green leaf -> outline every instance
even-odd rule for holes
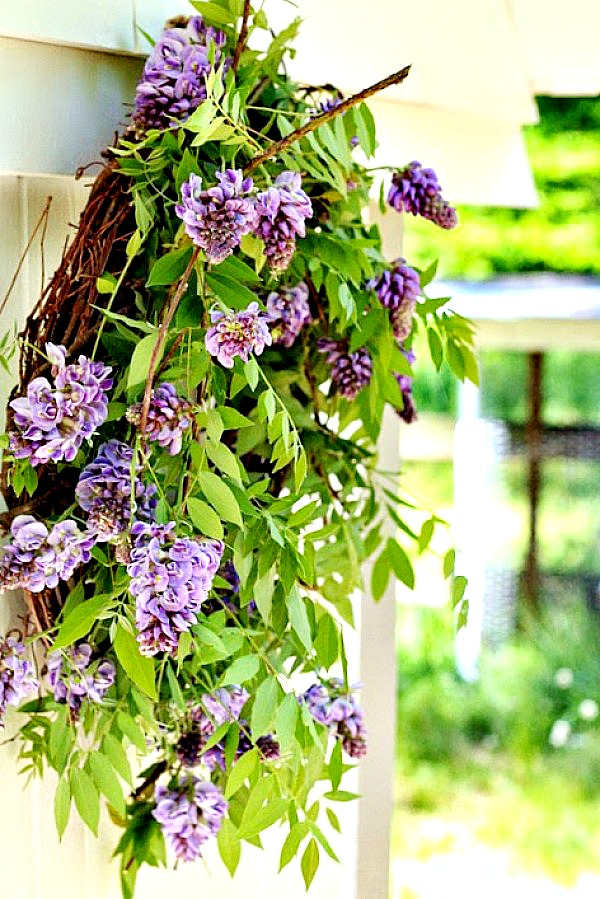
[[[326,670],[330,668],[337,659],[339,654],[339,638],[337,626],[329,614],[324,614],[319,622],[317,630],[317,634],[314,645],[318,660]]]
[[[333,791],[337,790],[340,784],[343,772],[342,745],[342,741],[337,739],[334,744],[328,767],[328,771]]]
[[[105,594],[86,601],[74,607],[61,625],[53,646],[54,650],[70,645],[87,635],[98,619],[99,614],[112,606],[110,600]]]
[[[147,750],[147,745],[146,738],[142,730],[133,717],[123,711],[119,711],[117,715],[117,723],[122,733],[126,735],[135,746],[144,754]]]
[[[254,391],[257,387],[260,375],[258,365],[255,358],[252,355],[244,365],[244,371],[247,382],[251,389]]]
[[[388,553],[387,548],[384,548],[373,565],[371,577],[371,590],[374,600],[379,601],[383,596],[387,587],[392,568],[390,559]]]
[[[241,485],[241,477],[239,464],[236,457],[229,448],[224,444],[212,441],[207,441],[206,448],[207,455],[211,462],[222,472],[227,475],[235,482]]]
[[[266,733],[270,728],[274,719],[280,690],[277,681],[275,677],[267,677],[260,685],[255,694],[251,717],[251,729],[253,738],[255,739]]]
[[[469,604],[468,600],[463,599],[460,606],[459,612],[457,618],[457,631],[466,626],[468,622]]]
[[[431,358],[438,372],[443,362],[443,348],[442,341],[437,331],[430,326],[427,330],[427,336]]]
[[[237,792],[247,779],[251,779],[259,767],[259,751],[255,748],[243,754],[233,767],[227,781],[224,797],[228,799]]]
[[[221,824],[217,837],[217,844],[221,858],[233,878],[240,859],[241,851],[240,839],[237,831],[230,819],[226,817]]]
[[[114,643],[114,648],[119,661],[128,676],[144,693],[154,700],[158,699],[155,683],[154,662],[150,657],[143,656],[140,652],[136,638],[119,624],[117,628]]]
[[[454,579],[452,584],[451,597],[452,606],[455,607],[460,603],[464,596],[467,585],[467,578],[461,575],[457,575]]]
[[[231,407],[218,406],[216,411],[218,412],[222,420],[225,430],[235,430],[256,425],[253,421]]]
[[[241,835],[246,839],[255,835],[268,828],[285,815],[289,805],[289,801],[284,799],[271,798],[266,805],[254,810],[248,805],[242,819],[240,830]],[[247,817],[248,810],[250,813]]]
[[[429,545],[433,536],[435,525],[435,518],[429,518],[422,525],[418,539],[419,552],[423,552]]]
[[[247,287],[236,279],[229,277],[218,272],[209,272],[206,276],[206,282],[212,291],[226,306],[238,311],[246,309],[249,304],[257,301],[257,296]]]
[[[202,16],[214,24],[221,25],[231,25],[236,23],[236,15],[229,10],[222,7],[214,2],[207,2],[207,0],[192,0],[191,5],[200,12]]]
[[[333,801],[342,802],[346,802],[353,801],[360,798],[360,795],[352,792],[341,790],[334,790],[336,791],[331,791],[324,794],[324,798]]]
[[[116,278],[110,273],[105,273],[96,279],[96,289],[99,294],[112,294],[116,286],[117,282]]]
[[[338,818],[331,808],[326,808],[326,814],[331,827],[339,833],[341,832],[341,826]]]
[[[278,566],[274,565],[261,577],[257,579],[254,585],[253,592],[253,598],[264,622],[268,624],[271,616],[272,600],[275,587],[275,574]]]
[[[198,473],[198,481],[202,491],[207,500],[214,508],[222,519],[233,523],[241,527],[243,523],[242,520],[239,506],[232,491],[225,482],[214,473],[206,471],[203,471]]]
[[[84,770],[77,768],[72,768],[70,774],[71,788],[76,807],[81,818],[97,838],[98,834],[98,826],[100,809],[98,792],[94,783],[91,778]]]
[[[65,831],[70,817],[71,797],[71,793],[68,781],[65,777],[61,777],[58,782],[54,802],[54,812],[57,831],[60,841]]]
[[[395,539],[389,538],[386,545],[387,553],[393,570],[397,578],[408,587],[413,590],[415,579],[412,565],[406,552]]]
[[[139,385],[144,383],[148,374],[151,358],[158,339],[158,331],[144,337],[136,346],[132,355],[128,374],[127,385],[127,390],[130,391]]]
[[[288,693],[278,707],[275,718],[275,733],[282,750],[285,751],[290,747],[294,740],[295,730],[299,712],[299,706],[296,697],[293,693]]]
[[[222,685],[233,684],[240,684],[254,677],[258,671],[259,667],[259,658],[255,655],[246,655],[238,658],[227,668],[221,681]]]
[[[218,540],[223,540],[224,531],[222,524],[216,512],[205,502],[195,497],[189,497],[187,500],[187,507],[190,519],[193,525],[205,536]]]
[[[293,859],[297,852],[302,841],[308,832],[308,824],[304,821],[295,823],[291,828],[288,835],[285,840],[281,850],[279,872]]]
[[[156,260],[152,267],[148,278],[146,282],[146,287],[151,287],[171,285],[176,282],[182,277],[191,258],[193,250],[192,245],[181,248],[172,250],[163,256]]]
[[[313,837],[306,847],[301,859],[301,869],[306,888],[308,890],[317,871],[319,863],[319,851],[317,843]]]
[[[123,779],[131,786],[133,782],[130,765],[122,745],[113,734],[107,734],[102,743],[102,749],[104,754],[108,757],[114,768]]]
[[[446,553],[444,557],[443,564],[443,573],[445,578],[450,577],[454,571],[456,554],[454,549],[449,549]]]
[[[126,810],[122,787],[117,777],[113,768],[106,755],[96,751],[92,751],[88,757],[88,764],[94,781],[98,789],[106,798],[111,805],[120,816],[124,818],[126,814]]]
[[[286,605],[291,626],[296,633],[307,650],[312,649],[312,638],[309,620],[304,602],[301,597],[295,584],[286,598]]]

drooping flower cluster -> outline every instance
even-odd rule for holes
[[[49,532],[45,524],[29,515],[15,516],[10,528],[12,541],[0,550],[0,591],[21,588],[36,593],[48,588],[54,589],[61,580],[68,580],[80,565],[89,561],[95,537],[87,531],[81,532],[75,521],[69,519],[56,523]]]
[[[200,704],[191,709],[191,726],[180,738],[176,746],[176,752],[182,764],[192,768],[201,761],[212,771],[217,767],[225,770],[225,748],[222,742],[217,743],[202,754],[202,748],[218,727],[225,723],[232,723],[239,720],[242,709],[249,697],[249,693],[239,685],[219,688],[213,694],[205,694],[201,697]],[[241,732],[238,753],[245,734]]]
[[[218,787],[193,775],[182,774],[175,789],[158,784],[155,790],[155,807],[151,813],[159,823],[167,842],[173,850],[177,858],[186,861],[192,861],[200,856],[202,845],[219,831],[228,807],[227,803]]]
[[[38,685],[34,676],[32,663],[25,658],[25,646],[17,637],[9,635],[0,641],[0,729],[4,726],[3,719],[8,705],[17,706],[32,692],[36,690]]]
[[[75,492],[77,500],[81,508],[88,513],[87,528],[99,542],[114,540],[127,529],[132,516],[131,501],[133,492],[135,503],[134,513],[139,518],[152,518],[156,501],[154,497],[156,490],[154,483],[146,486],[136,476],[132,492],[131,478],[133,463],[133,448],[114,438],[101,446],[95,459],[82,470]]]
[[[413,161],[401,170],[394,173],[387,200],[390,205],[399,212],[407,212],[431,221],[444,229],[453,229],[458,223],[456,211],[442,196],[441,188],[434,170],[430,168],[424,168],[418,161]]]
[[[172,27],[165,30],[153,48],[146,62],[141,79],[137,86],[133,121],[138,129],[177,127],[181,123],[186,121],[191,113],[207,97],[206,78],[222,61],[222,49],[225,43],[225,34],[205,25],[201,16],[190,17],[187,27]],[[230,59],[225,59],[224,70],[230,63]]]
[[[29,383],[26,396],[15,399],[9,404],[14,412],[14,423],[17,430],[10,432],[10,450],[17,459],[28,459],[32,466],[54,461],[73,461],[85,438],[89,439],[95,431],[106,420],[108,403],[107,394],[113,383],[109,377],[111,368],[80,355],[77,363],[66,365],[66,352],[64,347],[46,343],[46,352],[52,363],[51,371],[54,381],[54,386],[44,377],[35,378]]]
[[[403,421],[408,424],[413,423],[417,418],[417,413],[412,391],[413,379],[410,375],[402,374],[395,372],[394,375],[399,385],[402,397],[403,408],[397,410],[398,414]],[[407,360],[411,365],[415,362],[416,356],[413,350],[401,348],[401,351]]]
[[[276,178],[274,185],[261,192],[257,196],[256,207],[257,219],[255,234],[265,242],[265,254],[270,268],[276,272],[282,272],[290,265],[295,249],[297,237],[305,237],[305,219],[310,218],[313,213],[311,201],[301,186],[301,176],[298,172],[285,171]]]
[[[202,191],[202,179],[199,175],[191,174],[188,181],[184,182],[181,189],[182,202],[175,206],[175,212],[184,224],[186,232],[195,245],[205,250],[207,263],[220,263],[229,256],[240,243],[243,236],[253,230],[256,221],[255,200],[250,195],[253,188],[252,178],[244,178],[242,171],[228,169],[224,172],[217,172],[218,185]]]
[[[181,451],[183,432],[191,426],[191,404],[184,398],[179,396],[174,385],[168,382],[164,382],[152,390],[145,429],[144,433],[148,440],[156,442],[171,455],[176,455]],[[128,409],[126,414],[127,420],[137,426],[140,422],[142,403],[136,403]]]
[[[378,276],[372,279],[367,283],[367,287],[375,291],[381,304],[390,311],[390,319],[396,341],[402,341],[408,337],[412,328],[412,321],[417,298],[420,292],[420,280],[417,271],[407,265],[405,259],[399,258],[392,264],[392,268],[384,271]]]
[[[342,680],[338,678],[333,678],[325,683],[317,683],[310,687],[300,698],[300,702],[305,703],[314,719],[329,728],[332,733],[341,740],[344,751],[353,758],[362,758],[366,753],[366,731],[364,725],[364,714],[362,708],[346,688]]]
[[[198,541],[185,537],[176,537],[175,522],[159,525],[136,521],[131,530],[133,545],[127,570],[130,577],[130,591],[136,600],[136,622],[140,651],[145,655],[153,655],[159,652],[176,653],[180,633],[188,631],[195,622],[201,605],[207,598],[225,546],[217,541]]]
[[[257,302],[251,302],[246,309],[240,312],[223,312],[215,308],[210,312],[212,325],[207,331],[205,343],[208,351],[214,357],[225,367],[229,369],[233,368],[235,356],[239,356],[244,362],[248,361],[251,353],[258,355],[262,353],[266,345],[271,345],[272,339],[268,326],[269,318],[266,314],[261,312]]]
[[[303,328],[312,321],[312,317],[308,301],[309,292],[306,284],[302,281],[292,288],[281,288],[276,292],[271,292],[267,299],[266,308],[271,320],[271,335],[274,342],[287,348],[292,346]]]
[[[326,356],[326,360],[331,367],[331,377],[337,391],[340,395],[349,400],[353,400],[363,388],[369,384],[372,373],[372,359],[366,347],[361,347],[352,353],[348,353],[348,344],[344,341],[335,341],[324,338],[320,338],[317,342],[317,350]]]
[[[86,641],[72,647],[65,653],[58,651],[51,653],[48,657],[48,680],[56,701],[60,703],[66,703],[75,712],[79,711],[84,700],[100,703],[115,681],[116,671],[114,664],[108,659],[92,659],[93,650]]]

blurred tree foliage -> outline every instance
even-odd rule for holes
[[[438,235],[427,222],[418,220],[407,232],[405,247],[407,259],[420,267],[429,263],[433,257],[440,256],[440,273],[443,277],[476,280],[487,278],[499,273],[545,271],[600,274],[600,217],[598,210],[600,203],[600,98],[565,98],[537,97],[541,123],[525,130],[525,138],[540,201],[537,209],[515,209],[459,206],[460,227],[449,234]],[[443,185],[443,170],[440,176]]]

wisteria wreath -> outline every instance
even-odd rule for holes
[[[373,555],[371,592],[380,599],[392,574],[411,587],[414,575],[405,542],[426,549],[438,519],[427,514],[417,534],[401,518],[406,502],[389,472],[378,471],[375,449],[386,403],[408,424],[416,418],[412,392],[415,334],[424,331],[437,368],[446,359],[457,378],[476,378],[470,323],[423,293],[436,268],[418,272],[401,259],[385,262],[378,229],[365,218],[375,173],[365,164],[376,148],[374,122],[364,99],[407,76],[408,68],[346,100],[334,87],[311,87],[292,82],[281,65],[299,26],[296,21],[264,51],[251,50],[254,31],[269,32],[264,13],[239,0],[192,3],[200,15],[174,19],[153,46],[136,93],[130,124],[93,185],[75,238],[20,337],[20,382],[9,404],[2,479],[8,510],[2,517],[9,540],[0,552],[0,587],[24,590],[29,614],[0,641],[0,721],[12,705],[26,718],[18,733],[25,771],[58,773],[54,814],[62,836],[73,804],[92,832],[97,833],[101,798],[124,831],[118,847],[124,896],[131,897],[140,864],[166,864],[168,846],[178,860],[193,861],[214,836],[226,867],[235,872],[243,840],[259,846],[261,832],[279,822],[283,829],[282,867],[300,853],[304,880],[310,885],[322,851],[336,857],[321,818],[338,831],[335,803],[350,796],[339,788],[343,775],[367,751],[365,726],[344,651],[344,630],[353,625],[352,593],[362,588],[361,565]],[[433,171],[413,162],[393,172],[385,206],[452,229],[457,222]],[[391,516],[404,541],[390,537],[383,524]],[[464,579],[455,578],[454,601],[463,604]],[[453,551],[444,559],[445,576],[453,575]]]

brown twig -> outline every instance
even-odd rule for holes
[[[232,68],[234,72],[237,72],[241,55],[245,47],[248,35],[248,23],[251,10],[251,0],[245,0],[242,17],[242,22],[234,53]]]
[[[30,250],[39,228],[43,226],[42,241],[44,240],[47,220],[51,204],[53,199],[52,196],[48,196],[46,202],[38,220],[30,236],[26,246],[18,261],[17,266],[9,284],[8,288],[0,304],[0,315],[2,314],[14,287],[26,258]]]
[[[249,174],[265,162],[285,150],[294,143],[326,123],[343,114],[351,108],[379,92],[391,86],[403,82],[410,72],[410,66],[406,66],[402,70],[390,75],[371,86],[344,100],[337,106],[309,119],[305,124],[274,144],[250,161],[244,168],[244,173]]]
[[[164,318],[159,328],[156,342],[151,355],[145,387],[140,416],[139,430],[143,444],[145,441],[145,433],[147,422],[153,381],[158,362],[166,339],[169,326],[185,290],[190,275],[198,257],[200,249],[196,246],[184,273],[170,301]]]

